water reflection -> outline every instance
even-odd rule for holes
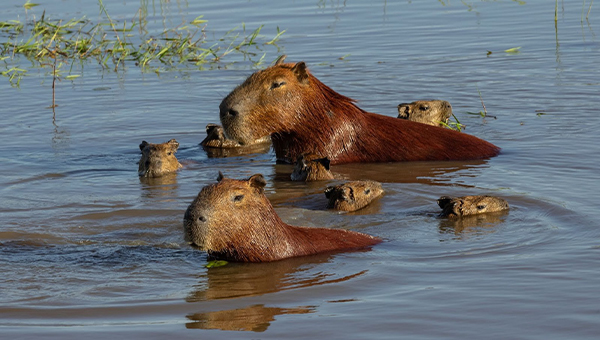
[[[287,314],[306,314],[315,312],[315,307],[310,306],[306,307],[288,308],[266,307],[262,305],[255,305],[244,308],[193,314],[186,317],[194,322],[186,322],[186,328],[191,329],[216,329],[234,331],[243,331],[264,332],[269,327],[271,322],[275,320],[275,316]]]
[[[440,218],[439,231],[442,234],[453,234],[459,238],[463,238],[474,235],[488,234],[495,232],[495,228],[502,223],[504,223],[508,215],[509,211],[500,211],[502,212],[489,213],[469,216],[465,216],[458,218]]]
[[[176,194],[177,190],[179,187],[177,181],[177,173],[170,173],[163,176],[154,178],[148,177],[139,177],[140,183],[142,184],[140,188],[141,190],[141,196],[144,198],[155,199],[153,198],[177,197]]]
[[[298,288],[342,282],[365,274],[368,270],[360,270],[344,275],[336,271],[328,272],[319,264],[330,263],[333,258],[333,254],[323,254],[319,255],[299,257],[267,263],[230,263],[223,267],[209,268],[201,277],[202,279],[196,290],[192,291],[186,298],[186,302],[194,302],[221,299],[227,299],[260,295]]]

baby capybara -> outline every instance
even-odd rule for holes
[[[226,137],[223,129],[220,125],[208,123],[206,127],[207,136],[200,144],[205,147],[218,148],[238,148],[243,146],[268,143],[271,141],[269,136],[265,136],[254,141],[253,142],[242,145],[239,143]]]
[[[334,179],[334,175],[330,172],[330,163],[329,159],[320,157],[313,154],[308,154],[304,155],[300,155],[297,160],[293,171],[290,178],[294,181],[317,181]]]
[[[349,230],[291,226],[282,221],[276,213],[264,193],[266,182],[261,174],[256,174],[245,180],[226,179],[219,173],[218,182],[204,187],[185,212],[184,219],[184,233],[186,241],[206,251],[210,257],[235,262],[265,262],[306,255],[363,248],[380,243],[381,239],[365,234]]]
[[[139,162],[138,173],[140,177],[159,177],[177,170],[183,166],[178,161],[175,154],[180,144],[174,139],[172,139],[167,142],[159,144],[149,143],[143,140],[139,147],[142,154]]]
[[[453,115],[451,103],[441,100],[421,100],[410,103],[402,103],[398,105],[398,118],[399,118],[435,126],[439,126],[443,123],[447,124],[449,119]]]
[[[345,183],[340,185],[327,187],[325,190],[325,195],[329,200],[327,208],[344,211],[356,211],[366,206],[374,200],[382,195],[384,191],[380,183],[369,180],[363,180],[359,181],[354,181]]]
[[[497,197],[484,195],[479,195],[477,196],[471,196],[455,197],[443,196],[439,198],[437,202],[442,211],[440,214],[441,217],[448,217],[452,218],[499,211],[508,210],[509,206],[506,200]]]

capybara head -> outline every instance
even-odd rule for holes
[[[335,186],[331,186],[325,189],[325,196],[329,199],[328,208],[337,210],[348,211],[355,211],[364,207],[383,194],[383,189],[380,183],[368,180],[364,180],[360,181],[354,181]]]
[[[278,225],[283,224],[273,209],[272,205],[264,194],[264,189],[266,182],[262,175],[256,174],[245,180],[238,180],[226,178],[219,172],[218,183],[204,187],[187,209],[184,216],[184,233],[186,241],[206,251],[211,255],[223,258],[233,258],[239,261],[255,262],[250,256],[268,256],[261,253],[274,248],[278,238],[273,236]]]
[[[452,107],[449,102],[441,100],[423,100],[410,103],[402,103],[398,105],[398,118],[404,119],[436,126],[443,125],[439,122],[447,123],[449,118],[452,116]]]
[[[226,138],[223,127],[219,125],[209,123],[206,127],[207,136],[200,144],[205,147],[216,148],[238,148],[243,146],[236,141]],[[261,144],[270,142],[270,136],[265,136],[254,141],[246,144],[248,145]]]
[[[334,177],[330,170],[330,162],[328,158],[324,157],[320,157],[314,154],[304,154],[299,156],[296,162],[291,178],[294,181],[316,181],[333,179]]]
[[[139,146],[142,154],[139,163],[138,175],[144,177],[159,177],[177,170],[182,167],[176,158],[175,154],[180,144],[174,139],[172,139],[167,142],[159,144],[150,143],[143,141]]]
[[[456,197],[442,196],[437,202],[442,211],[439,216],[446,217],[457,217],[481,214],[483,213],[496,212],[509,209],[509,206],[506,200],[496,197],[484,195],[480,195],[478,196],[472,196]]]
[[[305,102],[301,99],[307,96],[311,91],[309,84],[309,75],[305,62],[300,62],[295,64],[283,63],[285,56],[281,56],[276,62],[274,66],[254,73],[224,98],[220,105],[220,119],[227,136],[244,145],[264,136],[270,135],[275,132],[285,130],[296,123],[299,118],[295,115],[303,110],[298,106]]]

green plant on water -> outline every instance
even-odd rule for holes
[[[27,74],[27,69],[33,67],[55,67],[51,73],[54,79],[59,74],[61,79],[73,80],[82,74],[71,74],[74,65],[95,62],[108,71],[122,71],[133,64],[145,72],[154,72],[159,73],[164,70],[201,69],[218,66],[227,55],[235,53],[257,66],[265,60],[266,52],[262,50],[264,46],[275,46],[284,32],[277,27],[277,34],[270,40],[261,35],[262,25],[247,34],[244,23],[241,34],[237,27],[226,33],[224,37],[211,41],[207,38],[206,29],[207,20],[201,15],[188,23],[177,27],[166,29],[159,33],[149,34],[144,28],[146,24],[142,9],[129,21],[119,21],[113,20],[103,2],[99,0],[100,14],[106,21],[95,23],[85,17],[67,20],[47,18],[45,11],[40,18],[22,22],[15,20],[0,22],[0,60],[4,65],[3,76],[8,77],[12,86],[19,86],[21,78]],[[23,7],[27,10],[37,5],[28,1]],[[20,66],[24,59],[32,64],[28,67]],[[57,57],[61,62],[55,63]]]
[[[213,261],[208,261],[204,267],[209,268],[215,268],[224,266],[228,264],[228,262],[223,260],[211,260]]]
[[[452,113],[452,117],[454,118],[454,121],[448,121],[448,123],[444,122],[440,122],[441,125],[451,129],[454,130],[461,132],[463,128],[464,129],[467,127],[463,124],[461,124],[457,117],[453,114]]]

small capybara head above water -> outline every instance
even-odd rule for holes
[[[422,100],[409,103],[402,103],[398,105],[398,118],[404,119],[435,126],[444,125],[440,123],[447,123],[449,118],[452,116],[452,107],[449,102],[441,100]]]
[[[299,156],[296,162],[291,178],[294,181],[307,181],[305,182],[314,181],[327,180],[334,179],[334,175],[330,172],[330,162],[328,158],[324,157],[320,157],[314,154],[304,154]]]
[[[234,140],[228,139],[225,135],[223,127],[219,125],[209,123],[206,127],[207,136],[200,144],[205,147],[216,148],[238,148],[243,146]],[[265,136],[247,144],[246,145],[262,144],[270,142],[270,136]]]
[[[149,143],[143,140],[139,147],[142,154],[139,162],[138,175],[144,177],[159,177],[177,170],[183,166],[178,161],[175,154],[180,144],[174,139],[172,139],[167,142],[159,144]]]
[[[484,195],[479,195],[477,196],[471,196],[455,197],[443,196],[439,198],[437,202],[442,211],[440,214],[441,217],[447,217],[454,218],[464,216],[475,215],[484,213],[497,212],[510,209],[506,200],[497,197]]]
[[[219,172],[218,183],[205,186],[184,213],[184,236],[186,241],[206,251],[210,257],[239,262],[265,262],[279,260],[286,258],[326,252],[361,248],[379,243],[381,239],[360,233],[346,230],[322,228],[290,226],[283,222],[276,213],[264,193],[265,181],[262,175],[256,174],[245,180],[238,180],[226,178]]]
[[[325,189],[325,195],[329,200],[327,208],[344,211],[356,211],[366,206],[374,200],[382,195],[384,191],[380,183],[368,180],[363,180],[359,181],[354,181],[335,186],[331,186]]]

